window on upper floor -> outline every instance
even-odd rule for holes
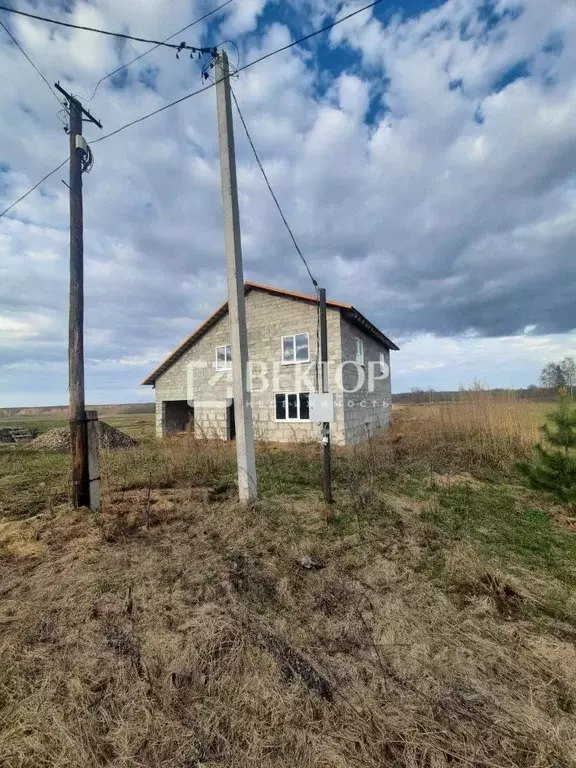
[[[363,366],[364,364],[364,344],[362,340],[356,337],[355,342],[355,359],[356,363]]]
[[[309,393],[279,393],[275,395],[275,417],[277,421],[287,420],[288,421],[309,421]]]
[[[231,353],[231,344],[216,347],[216,357],[215,366],[217,370],[227,370],[231,369],[232,354]]]
[[[387,366],[384,352],[380,352],[379,357],[380,366],[381,374],[384,375],[387,369]]]
[[[301,334],[288,335],[282,337],[282,363],[292,363],[309,362],[309,333],[299,333]]]

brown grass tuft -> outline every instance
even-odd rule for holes
[[[428,463],[433,471],[450,473],[471,471],[492,474],[511,473],[517,459],[526,456],[539,438],[539,425],[543,422],[546,407],[521,400],[512,393],[496,393],[488,391],[474,392],[461,392],[457,401],[434,405],[426,405],[401,408],[395,423],[395,434],[402,434],[402,439],[398,441],[398,451],[412,462],[419,459]]]

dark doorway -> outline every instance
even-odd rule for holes
[[[165,401],[165,434],[173,434],[179,432],[194,430],[194,408],[192,403],[185,401]]]
[[[227,440],[235,440],[235,420],[234,401],[232,397],[231,399],[227,399],[226,411],[227,433]]]

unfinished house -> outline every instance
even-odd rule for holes
[[[252,378],[251,399],[256,439],[289,442],[320,440],[321,426],[310,419],[309,394],[319,391],[318,302],[316,297],[258,284],[246,282],[245,289],[248,347]],[[159,437],[181,431],[192,431],[199,437],[234,440],[234,405],[231,374],[233,364],[230,341],[230,320],[226,301],[209,317],[142,382],[155,388],[156,412],[156,430]],[[360,442],[391,422],[390,351],[399,348],[352,305],[327,300],[328,354],[329,388],[335,399],[335,419],[331,426],[332,443],[343,445]]]

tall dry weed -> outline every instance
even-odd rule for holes
[[[441,404],[417,406],[403,409],[399,412],[395,430],[408,462],[428,461],[434,471],[454,472],[481,470],[506,473],[511,472],[517,459],[528,454],[532,446],[538,439],[538,426],[542,411],[539,406],[519,399],[512,393],[495,393],[487,391],[462,392],[456,401]]]

